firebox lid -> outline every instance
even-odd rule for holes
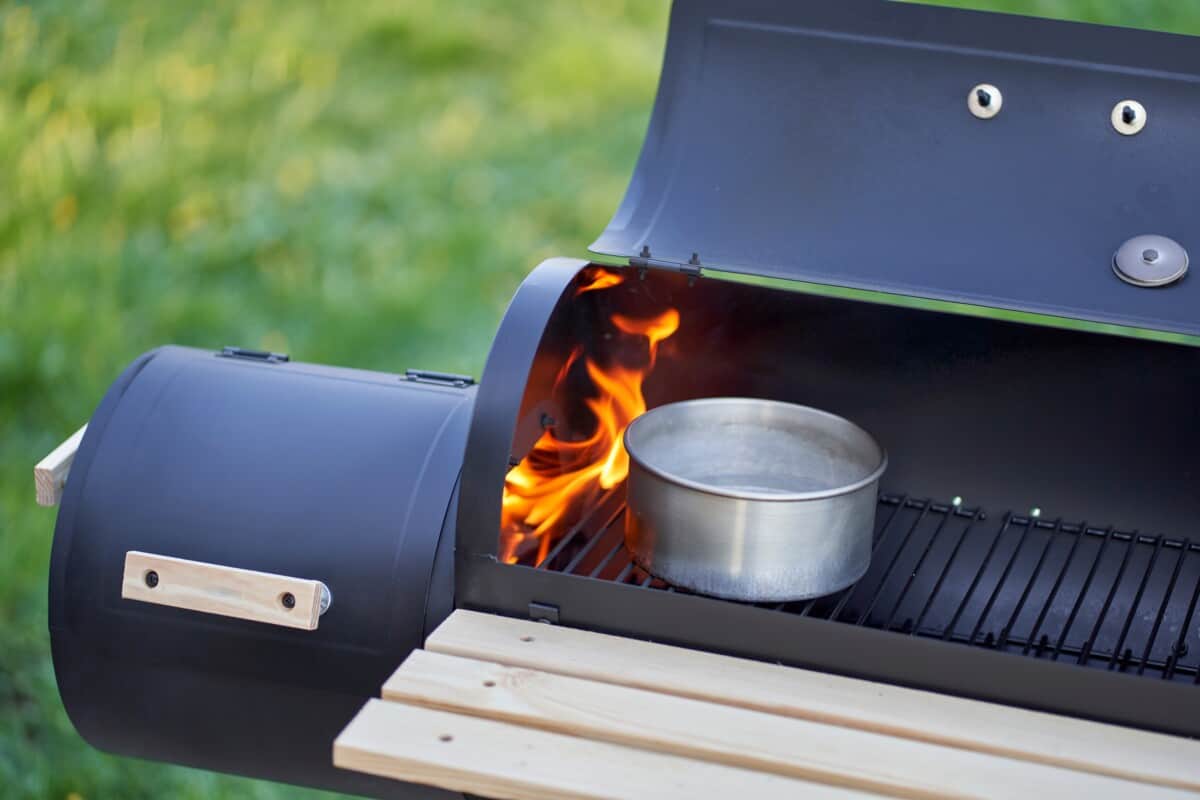
[[[1114,274],[1114,255],[1122,243],[1141,235],[1165,236],[1200,253],[1200,41],[1192,37],[873,0],[781,3],[765,0],[676,0],[658,95],[643,150],[623,203],[592,250],[651,266],[716,270],[863,289],[1164,331],[1200,335],[1200,282],[1190,277],[1159,289],[1133,285]]]

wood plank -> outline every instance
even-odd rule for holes
[[[1200,790],[1200,742],[1191,740],[915,690],[568,628],[458,610],[426,640],[426,650],[703,700],[937,744],[1160,785]]]
[[[43,506],[50,507],[58,505],[74,458],[88,426],[84,425],[39,462],[34,468],[34,475],[37,504]]]
[[[212,614],[307,630],[316,630],[322,609],[322,595],[328,593],[322,582],[133,551],[126,554],[121,593],[122,598]]]
[[[1187,792],[1007,758],[638,689],[424,651],[415,651],[384,685],[383,699],[420,705],[753,770],[897,796],[914,798],[1076,796],[1122,800],[1134,794],[1145,797],[1187,797]]]
[[[494,721],[372,699],[334,742],[333,759],[335,766],[394,779],[507,800],[688,800],[745,797],[757,800],[820,798],[835,800],[868,797],[858,792],[623,747]]]

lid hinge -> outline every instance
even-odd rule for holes
[[[225,346],[218,355],[221,357],[251,360],[275,364],[282,363],[286,363],[290,361],[290,355],[264,351],[258,351],[232,346]]]
[[[413,369],[407,369],[405,375],[404,380],[412,382],[457,388],[465,388],[475,384],[475,378],[468,376],[455,374]]]
[[[683,263],[654,259],[648,246],[643,246],[640,255],[628,258],[631,266],[640,270],[644,270],[649,268],[664,269],[684,274],[693,279],[702,276],[702,266],[698,253],[693,252],[691,257],[687,263]]]

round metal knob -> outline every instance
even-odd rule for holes
[[[1144,235],[1129,240],[1118,249],[1113,259],[1113,269],[1117,276],[1126,282],[1139,287],[1163,287],[1178,281],[1187,273],[1189,266],[1189,255],[1185,248],[1177,242],[1164,236],[1154,235]]]

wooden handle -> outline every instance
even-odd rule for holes
[[[49,507],[56,506],[60,502],[63,489],[74,458],[88,425],[84,425],[70,437],[39,462],[34,468],[34,475],[36,491],[36,498],[38,505]]]
[[[320,615],[327,610],[331,602],[329,590],[322,582],[133,551],[126,554],[121,594],[123,598],[212,614],[307,630],[316,630]]]

